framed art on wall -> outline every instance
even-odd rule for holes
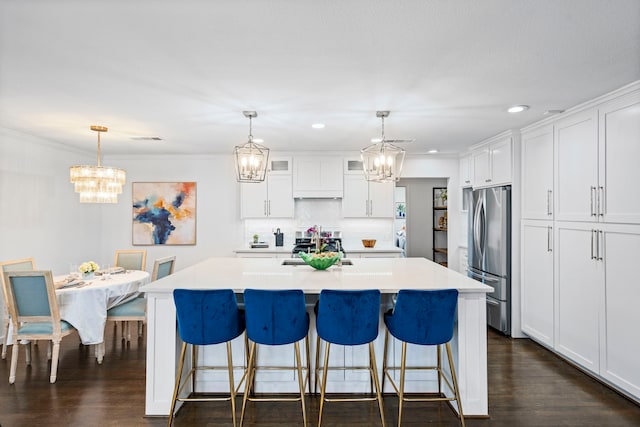
[[[133,210],[132,245],[196,245],[196,182],[133,182],[132,186]]]

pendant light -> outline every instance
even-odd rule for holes
[[[249,131],[248,142],[242,145],[236,146],[234,149],[236,168],[237,181],[243,183],[259,183],[265,180],[269,154],[269,149],[263,146],[253,142],[252,129],[252,119],[258,116],[256,111],[243,111],[243,115],[249,118]]]
[[[117,195],[122,193],[122,188],[126,179],[126,171],[122,169],[111,167],[101,166],[101,159],[100,132],[108,132],[108,128],[103,126],[91,126],[90,129],[98,133],[97,158],[97,166],[93,166],[79,165],[70,167],[70,182],[74,184],[74,191],[80,194],[80,203],[117,203]]]
[[[378,182],[392,182],[397,181],[400,177],[406,151],[390,143],[390,141],[385,139],[384,126],[384,119],[389,116],[390,111],[377,111],[375,116],[381,119],[382,125],[382,129],[380,141],[361,150],[361,155],[365,177],[367,181]],[[411,140],[394,140],[394,142],[411,142]]]

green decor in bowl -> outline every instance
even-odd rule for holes
[[[342,252],[329,252],[313,253],[311,254],[303,252],[299,252],[299,256],[303,259],[305,263],[318,270],[324,270],[328,268],[333,265],[340,260],[342,256]]]

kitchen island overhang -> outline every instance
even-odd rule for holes
[[[240,302],[244,289],[303,289],[311,306],[322,289],[342,289],[346,290],[379,289],[383,295],[382,311],[391,306],[395,293],[401,289],[455,289],[459,290],[456,328],[452,344],[465,416],[488,416],[486,322],[486,294],[493,288],[423,258],[400,258],[352,259],[352,265],[335,266],[323,271],[304,266],[282,265],[284,259],[272,258],[224,258],[212,257],[141,288],[147,298],[147,337],[146,416],[168,415],[170,407],[177,362],[177,350],[180,340],[176,330],[175,309],[172,295],[173,289],[234,289]],[[281,386],[286,383],[279,376],[272,381],[266,378],[258,392],[289,392]],[[334,392],[362,392],[356,375],[352,382],[347,374]],[[205,391],[217,392],[224,391],[224,381],[202,380]],[[376,344],[380,372],[385,323],[380,320],[380,331]],[[243,348],[243,339],[234,343],[234,352],[240,361]],[[367,353],[348,350],[344,358],[357,358]],[[315,343],[314,319],[312,314],[311,342]],[[202,353],[205,358],[213,357],[214,351]],[[429,381],[415,380],[416,387]],[[415,391],[422,391],[419,386]]]

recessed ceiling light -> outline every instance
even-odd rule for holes
[[[511,106],[507,111],[510,113],[518,113],[529,109],[529,106],[525,105],[513,105],[515,106]]]
[[[144,136],[140,137],[131,137],[132,140],[145,141],[161,141],[162,139],[161,137],[155,136]]]
[[[428,153],[433,154],[438,153],[439,150],[435,149],[432,149],[428,151]]]
[[[259,138],[253,138],[252,141],[256,143],[263,143],[264,141],[263,139]]]
[[[547,110],[542,114],[545,115],[551,115],[560,114],[564,112],[565,111],[560,109],[556,109],[554,110]]]
[[[313,123],[311,127],[315,129],[321,129],[325,128],[325,124],[321,123],[315,123],[314,125]]]
[[[380,138],[372,138],[371,141],[373,143],[378,143],[382,142],[382,139]]]

